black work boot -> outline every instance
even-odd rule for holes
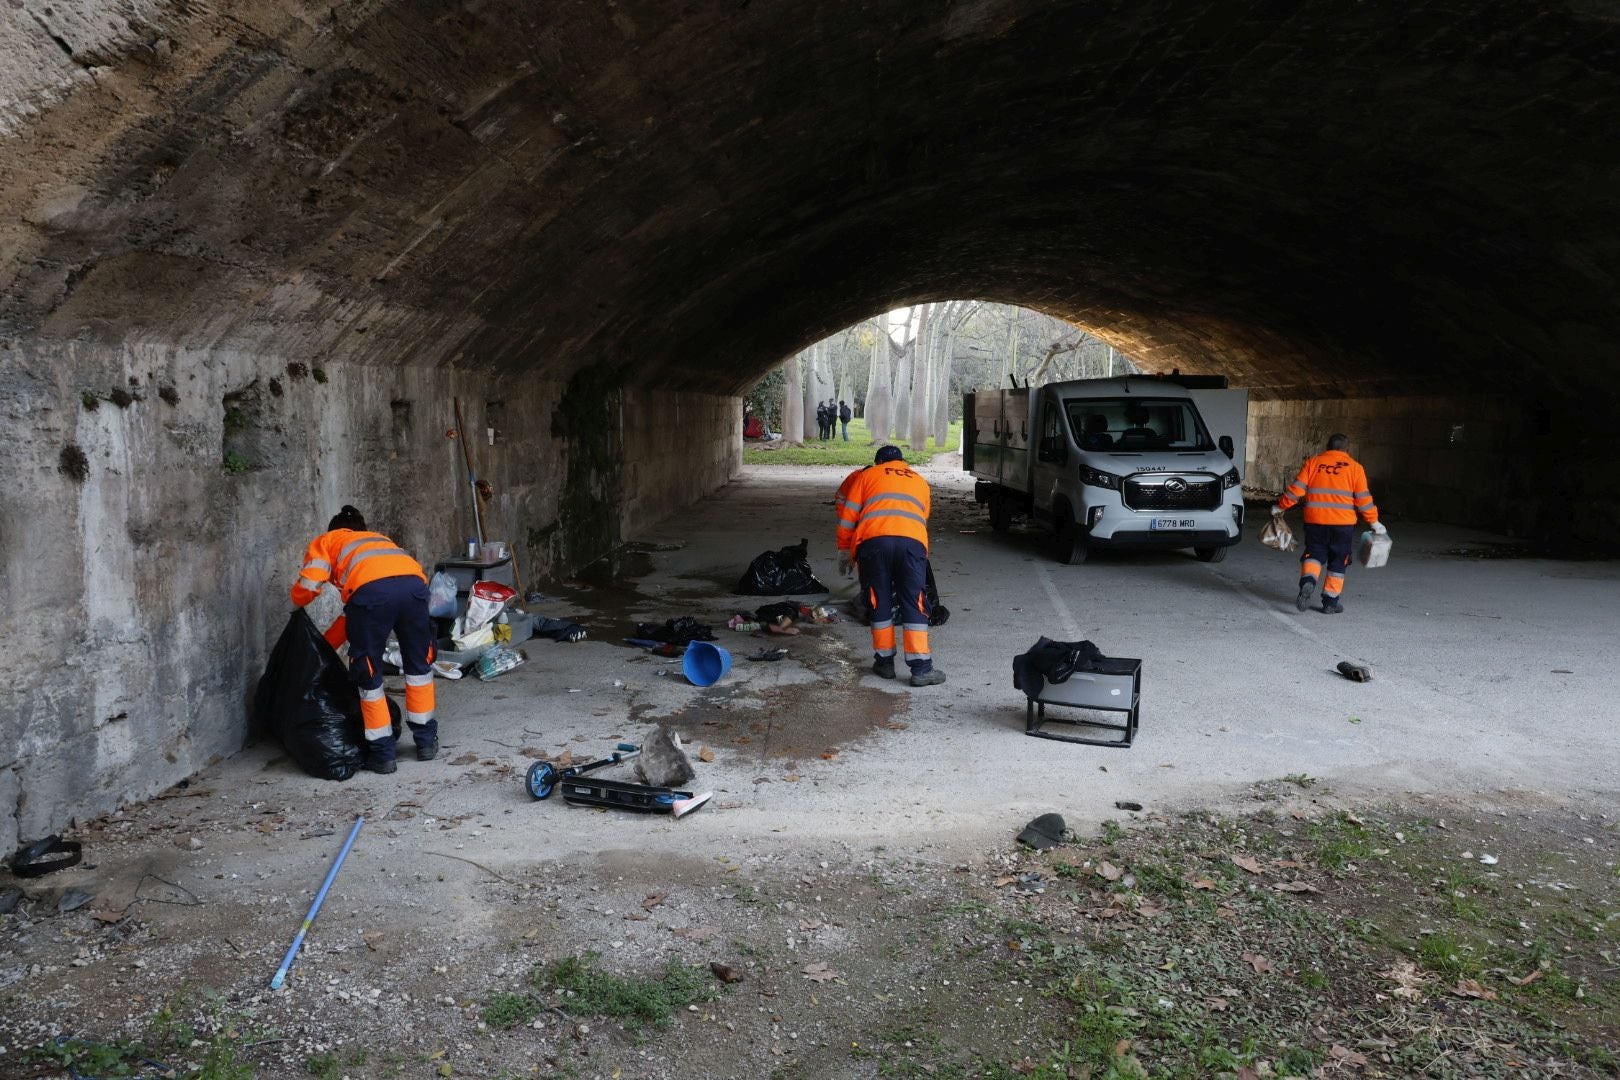
[[[910,679],[910,685],[914,687],[923,687],[942,684],[946,681],[946,674],[936,668],[930,668],[927,672],[913,673]]]
[[[872,669],[873,673],[882,678],[891,680],[896,678],[895,659],[891,656],[886,657],[876,657]]]
[[[1338,597],[1324,594],[1322,598],[1321,608],[1321,612],[1325,614],[1335,614],[1344,612],[1344,608]]]
[[[1301,579],[1295,602],[1297,610],[1303,612],[1308,609],[1310,600],[1314,593],[1317,585],[1316,578],[1306,577]]]
[[[409,723],[413,738],[417,760],[426,761],[434,759],[439,749],[436,720],[431,720],[425,723]]]
[[[366,771],[387,775],[397,771],[395,738],[390,737],[369,741],[365,744],[363,767]]]

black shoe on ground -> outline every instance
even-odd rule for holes
[[[1297,610],[1303,612],[1308,609],[1310,600],[1314,593],[1317,583],[1314,578],[1306,578],[1301,581],[1295,603]]]
[[[439,748],[437,740],[430,740],[425,742],[416,742],[415,749],[417,760],[422,761],[429,761],[436,757]]]
[[[366,760],[363,767],[366,771],[386,775],[395,773],[397,769],[397,762],[392,758],[384,760],[376,760],[370,759]]]
[[[943,684],[946,680],[946,674],[936,668],[920,674],[913,674],[910,680],[910,685],[914,687],[922,687]]]
[[[1324,595],[1320,611],[1325,614],[1329,614],[1344,613],[1344,608],[1338,598]]]
[[[872,669],[873,673],[884,679],[896,679],[895,661],[892,657],[875,659]]]

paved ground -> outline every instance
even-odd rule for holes
[[[1310,801],[1327,787],[1341,806],[1412,796],[1494,815],[1555,810],[1608,836],[1616,803],[1613,651],[1620,565],[1458,556],[1456,549],[1499,552],[1486,536],[1392,522],[1396,556],[1385,570],[1352,573],[1344,616],[1293,611],[1294,561],[1248,540],[1215,566],[1181,553],[1100,557],[1079,568],[1052,564],[1035,532],[992,535],[962,475],[936,464],[935,567],[952,619],[934,638],[948,684],[919,691],[872,677],[866,630],[849,621],[767,641],[723,629],[728,613],[761,602],[729,593],[754,554],[808,536],[818,568],[834,586],[831,500],[841,469],[762,467],[568,584],[540,609],[590,626],[585,644],[528,643],[529,663],[491,682],[439,683],[444,749],[431,764],[403,755],[397,775],[328,783],[302,776],[274,745],[254,746],[161,798],[80,828],[87,865],[40,880],[22,915],[0,925],[0,1076],[22,1052],[64,1032],[102,1039],[138,1037],[189,994],[192,1013],[237,1009],[254,1030],[283,1033],[251,1046],[273,1075],[296,1075],[310,1057],[353,1047],[394,1048],[360,1076],[436,1075],[447,1051],[461,1074],[498,1076],[508,1063],[589,1061],[596,1076],[649,1053],[634,1035],[603,1036],[548,1010],[530,1041],[488,1038],[479,1010],[532,963],[594,948],[617,970],[752,955],[757,973],[799,984],[806,925],[840,927],[815,955],[872,968],[858,980],[886,986],[908,922],[886,922],[903,895],[958,909],[957,881],[1004,880],[1012,834],[1034,813],[1057,809],[1081,832],[1121,813],[1117,799],[1146,805],[1145,829],[1171,828],[1178,808],[1243,808],[1258,788]],[[1026,738],[1009,660],[1041,635],[1093,639],[1107,653],[1144,659],[1143,726],[1134,749],[1100,749]],[[660,720],[684,734],[713,803],[677,822],[531,800],[522,777],[537,754],[595,757],[620,740],[641,741]],[[689,614],[710,622],[735,658],[731,676],[708,690],[686,684],[677,665],[618,644],[636,622]],[[702,1075],[749,1076],[795,1052],[777,1002],[744,1003],[702,1020],[725,1024]],[[369,821],[283,994],[262,989],[354,815]],[[1373,664],[1377,681],[1352,685],[1331,670],[1344,657]],[[73,916],[52,916],[66,889],[94,894]],[[748,663],[748,652],[783,643],[793,655],[777,663]],[[836,1048],[865,1035],[826,1029],[816,1046]],[[849,1075],[846,1057],[802,1075]],[[1319,777],[1322,788],[1259,782]],[[635,1066],[626,1075],[668,1075],[669,1068]]]
[[[728,592],[755,552],[806,536],[822,579],[834,586],[831,495],[842,470],[756,467],[699,507],[638,540],[649,550],[594,567],[543,609],[576,617],[593,629],[587,644],[529,643],[529,664],[491,683],[439,683],[447,753],[430,765],[403,758],[399,774],[334,785],[303,778],[270,747],[253,748],[202,777],[200,785],[378,814],[402,799],[427,803],[438,818],[512,813],[517,819],[468,843],[495,862],[608,848],[666,843],[685,851],[783,839],[887,839],[912,849],[973,849],[1007,834],[1034,812],[1056,809],[1078,824],[1116,815],[1116,799],[1162,808],[1216,800],[1257,780],[1302,773],[1332,781],[1342,793],[1463,792],[1518,789],[1606,802],[1614,796],[1620,732],[1613,720],[1620,679],[1613,662],[1620,564],[1461,557],[1448,550],[1492,550],[1490,537],[1449,528],[1391,523],[1395,557],[1380,571],[1351,570],[1343,616],[1293,610],[1294,559],[1247,540],[1219,564],[1200,564],[1188,553],[1114,554],[1071,568],[1049,560],[1035,531],[991,534],[963,475],[937,465],[934,564],[952,619],[933,639],[947,685],[918,691],[870,676],[867,631],[853,622],[807,630],[782,663],[747,663],[742,657],[766,643],[723,629],[726,614],[757,602]],[[639,741],[658,718],[716,753],[695,784],[716,791],[714,805],[677,823],[606,816],[530,801],[520,785],[528,748],[593,757],[620,739]],[[1023,737],[1023,697],[1011,687],[1010,659],[1040,636],[1093,639],[1106,653],[1144,659],[1142,732],[1131,750],[1092,748]],[[735,659],[730,677],[707,691],[687,685],[678,670],[617,643],[634,622],[690,613],[712,622]],[[1346,657],[1373,665],[1377,681],[1352,685],[1332,671]],[[496,766],[447,764],[468,752]]]

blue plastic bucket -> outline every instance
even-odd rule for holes
[[[701,687],[712,686],[724,677],[731,669],[731,657],[726,649],[710,642],[694,641],[687,646],[683,659],[683,673],[692,684]]]

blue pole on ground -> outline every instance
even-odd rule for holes
[[[280,990],[308,931],[311,927],[330,888],[337,876],[364,823],[364,816],[359,816],[356,821],[313,901],[289,949],[269,984],[271,989]]]

